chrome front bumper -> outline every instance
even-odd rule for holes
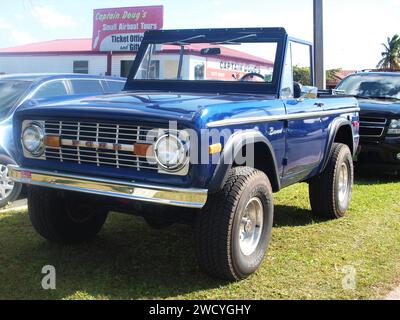
[[[58,189],[81,192],[126,199],[175,206],[193,208],[201,208],[206,204],[208,191],[205,189],[191,189],[168,187],[163,187],[154,185],[140,184],[132,182],[96,178],[64,174],[56,172],[44,171],[23,168],[13,165],[8,166],[10,176],[13,181],[26,184]]]

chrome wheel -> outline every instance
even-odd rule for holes
[[[243,212],[241,219],[239,231],[239,243],[241,252],[246,256],[249,256],[254,253],[260,241],[263,227],[264,219],[264,211],[262,203],[260,199],[255,197],[248,202],[244,211]]]
[[[0,201],[2,201],[6,199],[10,196],[14,189],[14,183],[9,176],[9,172],[7,166],[2,164],[0,164]]]
[[[346,163],[342,163],[339,170],[338,181],[338,198],[340,203],[342,204],[347,201],[348,197],[349,189],[349,183],[350,179],[349,176],[349,172],[350,172]]]

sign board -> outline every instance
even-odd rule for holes
[[[98,9],[94,10],[93,25],[93,36],[92,49],[95,51],[137,51],[142,40],[144,32],[148,30],[162,29],[164,12],[163,6],[145,6],[141,7],[114,8],[102,9]]]

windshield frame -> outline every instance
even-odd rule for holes
[[[27,80],[23,79],[11,78],[1,78],[0,76],[0,81],[13,82],[25,82],[28,84],[26,88],[20,95],[12,104],[8,109],[4,116],[1,116],[1,112],[0,115],[0,122],[6,119],[11,115],[12,115],[18,106],[26,99],[34,84],[34,81]]]
[[[382,77],[389,78],[394,77],[399,79],[400,81],[400,73],[398,74],[386,73],[356,73],[350,75],[345,78],[337,85],[336,89],[345,91],[346,93],[359,99],[374,99],[379,100],[377,99],[395,100],[400,101],[400,96],[399,98],[395,97],[391,97],[387,95],[383,96],[376,96],[374,95],[370,96],[354,95],[349,93],[341,87],[343,85],[352,78],[357,77],[361,78],[366,77]]]
[[[278,95],[283,67],[285,49],[288,38],[286,31],[281,28],[249,28],[247,29],[208,29],[186,30],[167,30],[146,32],[143,40],[129,74],[125,89],[127,91],[131,90],[138,91],[142,90],[151,91],[186,92],[234,93],[243,94],[271,94]],[[244,38],[239,43],[276,43],[276,54],[273,73],[271,82],[265,83],[243,82],[211,80],[175,80],[167,79],[163,80],[145,79],[135,79],[137,72],[150,44],[156,44],[172,42],[177,42],[183,39],[193,39],[186,41],[189,43],[222,42],[252,34],[256,34],[256,39]],[[204,35],[204,37],[195,38],[199,35]]]

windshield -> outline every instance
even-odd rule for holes
[[[400,99],[400,76],[395,76],[387,75],[378,74],[374,75],[355,75],[351,76],[346,79],[339,85],[337,89],[344,90],[347,94],[365,98],[399,99]]]
[[[140,66],[134,78],[136,80],[171,80],[194,81],[219,81],[252,82],[256,84],[271,83],[273,79],[274,64],[277,48],[277,42],[253,43],[243,43],[234,38],[233,40],[214,43],[188,43],[184,41],[162,44],[150,44],[140,64]]]
[[[28,81],[12,80],[0,80],[0,119],[2,119],[7,116],[7,115],[11,109],[20,98],[30,85],[32,83]]]

